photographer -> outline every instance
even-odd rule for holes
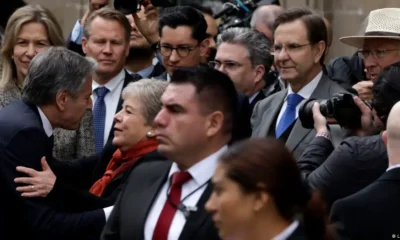
[[[316,136],[302,155],[299,160],[299,166],[302,172],[307,179],[310,186],[321,191],[328,202],[332,203],[340,199],[355,193],[362,189],[374,181],[385,172],[388,166],[388,161],[386,148],[379,133],[386,128],[386,122],[388,114],[396,102],[400,101],[400,83],[397,78],[400,74],[400,63],[396,63],[385,69],[376,79],[373,88],[372,110],[368,107],[357,97],[354,98],[354,102],[360,109],[362,113],[361,120],[361,128],[354,131],[356,136],[348,138],[341,142],[335,150],[328,135],[327,120],[320,112],[318,103],[313,106],[314,127],[317,132]]]

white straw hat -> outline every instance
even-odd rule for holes
[[[400,40],[400,8],[384,8],[371,11],[368,18],[368,22],[367,27],[363,36],[349,36],[340,38],[340,41],[348,45],[358,48],[362,48],[365,39],[376,39],[376,38]]]

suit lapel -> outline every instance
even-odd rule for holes
[[[124,215],[128,217],[123,220],[124,222],[125,220],[129,227],[126,228],[126,236],[141,236],[136,239],[144,239],[144,235],[145,223],[149,212],[160,190],[167,179],[170,168],[172,163],[167,161],[161,164],[155,168],[152,168],[153,176],[149,176],[149,178],[154,177],[157,179],[153,181],[149,181],[149,184],[145,184],[145,181],[142,182],[142,188],[140,192],[136,191],[129,194],[126,199],[124,207],[127,213]],[[132,184],[137,185],[137,182],[132,182],[128,185]],[[141,204],[134,204],[135,202]]]
[[[263,114],[263,120],[264,124],[261,124],[260,135],[261,136],[268,136],[269,131],[271,127],[276,127],[272,125],[280,110],[281,110],[284,99],[287,94],[287,90],[280,92],[270,97],[276,98],[271,100],[270,102],[272,106],[266,110]]]
[[[205,205],[209,198],[211,194],[212,190],[212,185],[208,184],[206,188],[198,202],[197,205],[198,210],[196,211],[191,213],[183,229],[179,238],[179,240],[191,239],[195,237],[197,232],[202,226],[207,219],[208,218],[210,218],[210,214],[205,210]]]
[[[286,142],[286,146],[290,152],[294,151],[298,145],[312,130],[313,129],[305,129],[302,125],[300,119],[297,119],[295,124]],[[310,99],[324,99],[328,97],[329,97],[329,81],[332,81],[324,74],[323,74],[317,86],[313,92],[310,97]]]

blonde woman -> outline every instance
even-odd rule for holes
[[[64,46],[64,41],[61,28],[55,17],[49,10],[38,5],[28,5],[16,10],[9,19],[5,29],[4,36],[1,48],[0,65],[0,71],[1,75],[0,82],[0,109],[14,101],[21,98],[21,90],[28,68],[30,62],[35,55],[43,51],[51,46]],[[94,152],[94,138],[92,122],[92,114],[89,110],[83,119],[79,128],[77,131],[61,130],[54,131],[55,142],[53,153],[54,157],[60,160],[69,160],[90,155]]]

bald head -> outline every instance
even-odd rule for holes
[[[266,6],[261,6],[257,8],[255,12],[254,12],[250,23],[251,27],[264,34],[268,39],[273,40],[273,26],[275,19],[285,11],[282,7],[275,5],[264,5]]]

